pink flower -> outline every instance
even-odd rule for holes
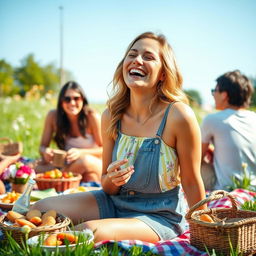
[[[29,167],[25,165],[21,166],[19,169],[19,171],[23,171],[21,172],[28,174],[29,176],[32,172],[32,169]]]
[[[17,170],[15,177],[22,177],[24,173],[23,170],[19,169],[20,170]]]

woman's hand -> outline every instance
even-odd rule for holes
[[[53,158],[53,149],[49,148],[44,148],[46,149],[42,151],[42,155],[45,161],[45,162],[50,163],[52,162]]]
[[[66,160],[67,164],[69,164],[73,162],[78,159],[81,155],[81,150],[80,150],[76,148],[72,148],[67,151]]]
[[[132,166],[132,165],[122,169],[121,168],[122,165],[128,162],[127,158],[122,160],[118,160],[110,164],[107,169],[107,176],[115,186],[121,186],[127,183],[134,172],[134,166]]]

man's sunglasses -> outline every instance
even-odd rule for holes
[[[211,89],[211,93],[213,96],[215,92],[218,92],[218,89],[214,88],[216,89]]]
[[[76,102],[80,101],[82,98],[81,96],[69,97],[71,96],[65,96],[63,99],[64,102],[69,103],[73,100]]]

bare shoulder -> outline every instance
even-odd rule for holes
[[[95,120],[99,120],[100,118],[100,114],[95,110],[91,108],[90,108],[87,114],[88,118],[92,121]]]
[[[102,114],[102,123],[109,123],[111,118],[111,115],[109,110],[107,109],[106,108]]]
[[[49,111],[47,115],[47,121],[50,121],[55,122],[57,118],[57,110],[55,109],[53,109]]]
[[[174,103],[169,113],[169,116],[172,121],[179,124],[184,124],[190,122],[194,122],[196,119],[195,114],[191,107],[184,103],[180,102],[175,102],[177,103]]]

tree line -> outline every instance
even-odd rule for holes
[[[24,96],[26,92],[30,91],[34,85],[39,85],[43,87],[42,94],[46,94],[49,90],[55,92],[59,90],[60,86],[60,69],[56,67],[53,63],[42,65],[36,60],[33,54],[29,54],[21,61],[20,66],[14,67],[9,63],[3,59],[0,60],[0,96],[12,96],[18,94]],[[73,78],[71,72],[64,70],[64,77],[69,80]]]

